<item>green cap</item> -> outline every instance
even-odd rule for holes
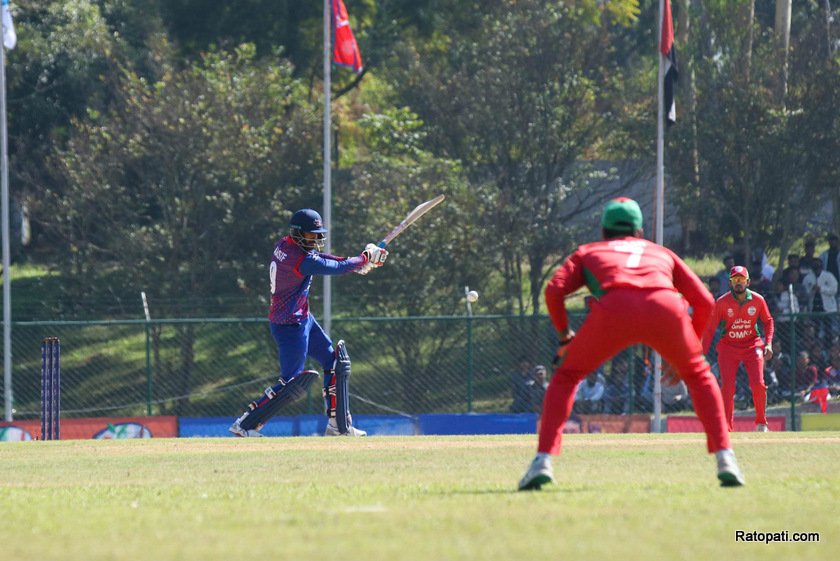
[[[606,229],[621,232],[633,233],[642,228],[643,219],[641,210],[637,202],[627,197],[621,197],[609,201],[604,208],[601,221],[602,227]]]

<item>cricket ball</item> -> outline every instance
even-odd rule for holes
[[[477,291],[472,290],[467,293],[466,298],[468,302],[472,303],[477,301],[479,297],[479,295]]]

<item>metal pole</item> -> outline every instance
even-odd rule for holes
[[[330,254],[332,233],[331,216],[331,101],[330,97],[331,87],[331,0],[324,0],[323,5],[323,82],[324,86],[323,133],[323,213],[324,227],[328,230],[325,241],[325,251]],[[331,333],[332,314],[331,307],[332,296],[330,275],[323,275],[323,325],[327,335]]]
[[[791,355],[790,390],[789,398],[791,406],[791,430],[796,431],[796,375],[796,358],[798,355],[796,329],[797,321],[798,317],[793,317],[791,324],[791,349],[793,351]]]
[[[662,56],[659,50],[659,43],[661,39],[664,7],[664,0],[659,0],[659,34],[657,42],[657,49],[659,65],[658,75],[657,140],[656,185],[655,242],[662,245],[664,236],[664,118],[664,76],[665,70]],[[661,357],[658,353],[654,353],[654,411],[653,432],[657,433],[661,432],[661,384],[662,362]]]
[[[146,295],[145,291],[141,291],[141,295],[146,323],[145,324],[146,352],[147,397],[147,415],[151,417],[152,413],[153,384],[151,355],[151,319]]]
[[[467,313],[467,375],[467,412],[472,413],[473,393],[473,332],[473,315],[470,301],[468,297],[469,291],[469,286],[465,286],[464,290]]]
[[[10,210],[8,176],[7,118],[6,97],[5,62],[5,49],[0,43],[0,90],[0,146],[1,170],[2,210],[2,252],[3,280],[3,338],[4,396],[4,404],[5,420],[9,423],[13,419],[11,324],[11,285],[12,277],[10,259],[10,237],[9,216]]]

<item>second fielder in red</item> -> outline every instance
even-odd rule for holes
[[[703,338],[704,350],[707,355],[716,330],[723,325],[723,335],[717,345],[718,360],[725,411],[730,432],[734,427],[734,398],[736,390],[736,375],[739,364],[743,363],[747,373],[755,410],[756,431],[767,432],[766,405],[766,388],[763,375],[765,361],[773,358],[772,343],[774,331],[774,322],[764,298],[759,294],[748,289],[750,282],[749,273],[746,267],[736,266],[730,270],[730,291],[717,299],[713,313]],[[759,319],[763,325],[764,335],[763,341],[758,324]]]

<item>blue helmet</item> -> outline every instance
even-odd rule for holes
[[[312,250],[321,251],[324,246],[325,236],[327,229],[323,227],[323,222],[319,213],[312,209],[307,208],[296,211],[293,215],[290,222],[291,234],[292,239],[302,248],[308,251]],[[316,234],[316,238],[307,238],[304,233],[312,233]]]

